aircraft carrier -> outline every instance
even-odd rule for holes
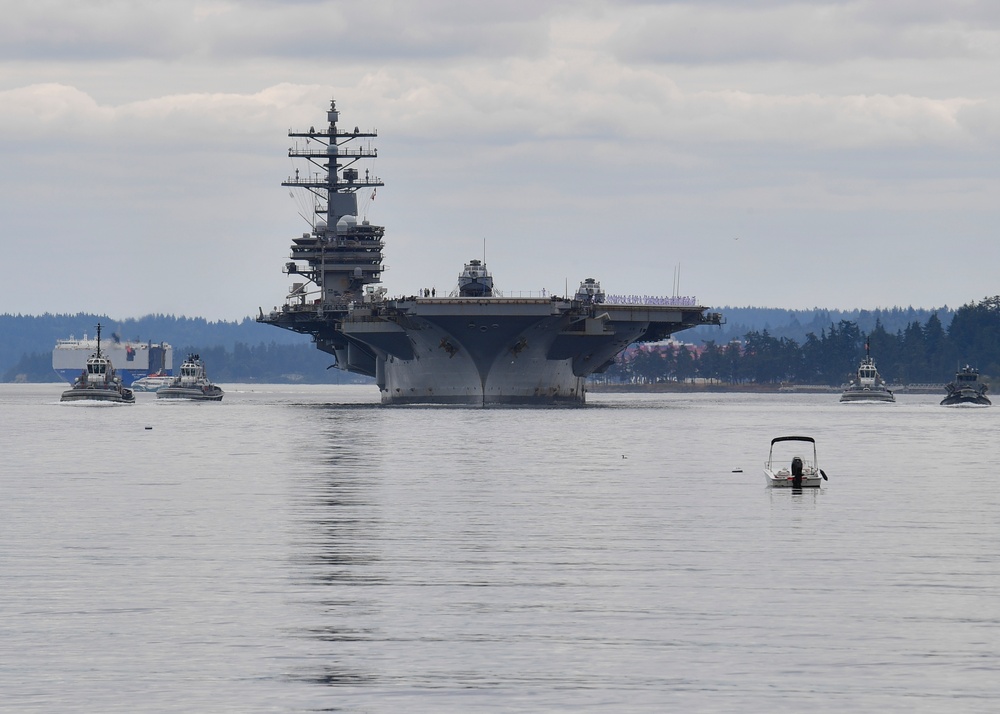
[[[384,183],[363,166],[378,156],[372,142],[377,133],[339,128],[340,114],[331,100],[325,128],[288,133],[294,141],[288,157],[308,162],[305,173],[298,169],[281,185],[308,191],[311,230],[294,239],[284,271],[295,279],[282,306],[256,318],[260,322],[311,335],[318,348],[336,357],[335,367],[375,378],[383,404],[434,403],[470,405],[580,405],[585,402],[587,376],[604,371],[630,343],[662,340],[679,331],[702,324],[721,324],[722,316],[683,298],[658,300],[610,299],[593,278],[584,279],[575,295],[502,296],[483,260],[469,260],[461,271],[456,289],[446,296],[426,289],[416,296],[390,297],[382,285],[384,228],[358,219],[358,192],[374,192]]]

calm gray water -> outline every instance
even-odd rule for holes
[[[0,385],[0,710],[24,712],[397,712],[698,711],[702,712],[997,711],[1000,706],[1000,497],[997,490],[1000,408],[941,408],[935,395],[903,395],[896,404],[840,405],[835,395],[593,395],[586,409],[380,408],[373,387],[230,386],[220,404],[162,403],[143,393],[133,407],[59,405],[61,385]],[[766,489],[761,471],[771,437],[788,433],[814,435],[829,482],[823,490],[796,494]]]

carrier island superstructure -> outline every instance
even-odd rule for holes
[[[294,141],[288,156],[310,162],[309,172],[297,171],[281,185],[308,190],[312,199],[312,230],[294,239],[285,272],[296,279],[282,307],[259,315],[258,321],[313,336],[317,348],[334,356],[337,368],[374,377],[384,404],[431,403],[478,405],[519,404],[584,404],[588,375],[604,371],[630,343],[662,340],[681,330],[700,325],[721,323],[721,315],[682,300],[658,304],[636,304],[632,301],[609,304],[596,279],[585,279],[574,296],[503,297],[494,287],[492,277],[482,260],[466,262],[455,291],[447,295],[423,291],[417,296],[390,298],[382,286],[384,229],[358,218],[358,191],[376,190],[384,184],[361,163],[376,158],[375,132],[342,130],[335,101],[331,101],[325,129],[288,133]]]

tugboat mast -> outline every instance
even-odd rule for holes
[[[318,313],[343,311],[350,302],[361,298],[365,285],[381,282],[384,228],[364,222],[358,223],[357,190],[384,186],[383,182],[366,170],[362,176],[354,165],[361,160],[377,158],[377,149],[369,146],[348,147],[351,142],[378,137],[376,132],[362,132],[356,126],[353,132],[339,131],[337,124],[339,116],[335,100],[331,100],[327,115],[328,125],[325,131],[289,132],[289,137],[305,140],[305,147],[296,142],[288,152],[289,157],[305,159],[319,169],[311,176],[301,176],[298,171],[283,182],[282,186],[305,188],[317,198],[314,210],[313,231],[293,240],[292,258],[307,262],[308,268],[292,262],[286,264],[286,274],[299,274],[316,284],[321,295],[315,304]],[[320,144],[321,148],[310,148],[313,142]]]

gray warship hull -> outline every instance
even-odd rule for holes
[[[700,324],[721,324],[719,313],[707,313],[690,298],[664,299],[655,305],[607,303],[598,281],[588,277],[573,297],[505,297],[496,290],[484,261],[470,260],[459,277],[458,288],[446,298],[426,289],[418,297],[388,298],[382,287],[384,228],[359,219],[357,193],[382,187],[382,181],[359,163],[378,156],[370,142],[375,132],[341,130],[335,102],[330,102],[327,126],[288,134],[297,141],[288,156],[308,162],[305,171],[296,170],[281,185],[312,192],[314,203],[311,231],[293,239],[285,272],[303,281],[293,284],[284,305],[266,314],[261,310],[257,321],[310,335],[318,348],[336,357],[337,368],[375,378],[384,404],[440,403],[483,406],[512,404],[577,405],[585,403],[587,377],[610,366],[617,355],[633,342],[662,340],[676,332]]]
[[[284,309],[263,317],[262,321],[315,335],[318,347],[336,356],[338,367],[375,377],[383,404],[435,403],[469,405],[584,405],[587,377],[610,366],[617,355],[633,342],[662,340],[677,331],[701,324],[715,324],[719,317],[703,314],[705,308],[693,306],[596,305],[563,298],[411,298],[355,308],[339,314],[320,313],[312,309]]]
[[[582,404],[585,397],[585,378],[573,373],[572,358],[550,358],[558,335],[561,316],[553,315],[550,303],[532,304],[528,301],[517,300],[479,304],[450,304],[440,301],[399,305],[390,313],[375,320],[349,319],[342,326],[345,335],[365,345],[375,354],[376,378],[383,404],[432,403],[475,405],[506,404]]]

